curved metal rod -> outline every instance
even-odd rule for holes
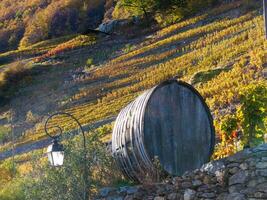
[[[77,123],[79,127],[82,132],[83,138],[83,144],[84,148],[86,148],[86,144],[85,133],[80,122],[79,122],[77,118],[76,118],[72,115],[68,113],[64,112],[59,112],[55,113],[49,116],[45,123],[45,131],[48,136],[53,139],[54,139],[58,136],[52,136],[52,135],[48,133],[48,128],[47,126],[50,119],[51,120],[54,116],[61,115],[65,115],[71,118]],[[51,127],[48,127],[51,128],[57,128],[60,130],[60,134],[61,136],[63,132],[62,130],[59,126],[55,126]]]
[[[61,135],[63,134],[63,132],[60,126],[56,126],[48,127],[51,128],[56,128],[60,130],[60,132],[58,135],[54,136],[48,133],[48,129],[47,125],[48,125],[49,120],[50,120],[55,116],[61,115],[65,115],[65,116],[69,117],[75,121],[79,127],[81,131],[83,136],[83,140],[84,156],[84,192],[84,200],[88,200],[89,198],[89,194],[87,190],[88,190],[89,184],[88,176],[89,174],[87,167],[87,157],[86,140],[85,133],[80,122],[79,122],[77,118],[76,118],[72,115],[68,113],[64,112],[58,112],[49,116],[45,123],[45,131],[48,136],[53,139],[55,139]]]
[[[53,139],[53,140],[58,138],[59,136],[63,134],[62,128],[60,126],[56,126],[50,127],[48,128],[55,128],[59,129],[60,133],[54,136],[52,136],[52,135],[48,133],[46,125],[45,126],[45,131],[48,136]]]

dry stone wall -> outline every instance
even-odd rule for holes
[[[188,172],[180,177],[175,177],[165,181],[164,183],[159,183],[136,186],[131,186],[116,188],[103,188],[96,199],[107,200],[131,200],[135,199],[158,200],[184,200],[207,199],[230,200],[248,200],[267,199],[267,143],[251,149],[246,149],[230,157],[205,164],[203,167],[192,172]]]

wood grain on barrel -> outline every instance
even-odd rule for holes
[[[207,107],[202,98],[195,89],[186,83],[174,81],[167,81],[145,92],[122,110],[117,117],[114,127],[112,137],[112,151],[115,159],[125,175],[133,180],[142,182],[144,175],[154,170],[153,159],[157,156],[163,168],[172,175],[180,175],[186,171],[194,169],[208,161],[214,146],[214,132],[211,115]]]
[[[185,171],[194,169],[199,167],[204,163],[208,161],[210,156],[210,151],[213,145],[211,139],[212,131],[210,118],[203,103],[197,94],[193,92],[190,88],[180,84],[167,84],[157,88],[151,96],[146,108],[144,122],[144,139],[145,147],[151,159],[153,159],[157,155],[164,169],[171,174],[176,175],[182,175]]]

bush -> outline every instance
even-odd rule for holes
[[[124,53],[128,53],[134,49],[136,47],[134,45],[130,44],[126,44],[123,50]]]
[[[262,83],[258,84],[252,84],[246,87],[241,93],[241,105],[238,109],[238,116],[243,130],[244,136],[243,143],[249,146],[254,146],[264,142],[264,135],[266,132],[267,105],[267,90],[266,83]]]
[[[176,7],[176,6],[174,7],[169,9],[165,11],[157,12],[155,15],[155,19],[159,25],[164,26],[166,26],[175,23],[179,21],[183,18],[184,18],[185,14],[182,8]]]
[[[220,127],[219,133],[221,141],[215,148],[215,152],[213,156],[214,159],[217,159],[228,156],[240,150],[244,147],[252,147],[262,143],[266,142],[267,137],[266,133],[267,117],[266,108],[267,110],[267,88],[265,83],[260,83],[256,84],[247,85],[240,94],[240,105],[237,111],[237,115],[233,114],[232,115],[228,114],[224,116],[220,119]]]
[[[89,66],[93,65],[93,58],[88,58],[86,62],[86,65]]]
[[[79,199],[85,194],[83,177],[84,175],[84,162],[87,161],[87,169],[89,172],[87,179],[87,189],[92,197],[97,190],[105,185],[111,185],[115,183],[122,182],[123,180],[121,173],[116,169],[113,161],[106,148],[105,144],[101,143],[98,136],[98,132],[94,132],[89,136],[87,136],[87,157],[85,161],[84,159],[83,140],[79,137],[64,142],[64,155],[65,153],[64,165],[58,168],[54,168],[44,163],[40,163],[40,157],[35,158],[33,164],[33,172],[29,178],[35,180],[26,184],[25,191],[26,199],[31,200],[33,199],[38,200],[71,199]]]
[[[4,143],[8,141],[10,137],[10,133],[11,131],[10,127],[0,126],[0,143]]]
[[[28,65],[21,62],[17,62],[8,67],[7,69],[0,73],[0,101],[1,103],[5,102],[17,91],[19,84],[21,81],[25,80],[30,80],[31,74],[30,69]]]
[[[24,182],[28,182],[31,180],[26,180],[22,178],[16,178],[14,179],[6,184],[5,184],[4,188],[0,189],[0,199],[3,200],[25,200],[24,189]]]

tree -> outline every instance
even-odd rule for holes
[[[119,2],[119,7],[125,7],[133,12],[134,14],[139,15],[143,14],[148,22],[149,18],[149,13],[154,9],[156,5],[156,1],[154,0],[122,0],[120,1]]]

